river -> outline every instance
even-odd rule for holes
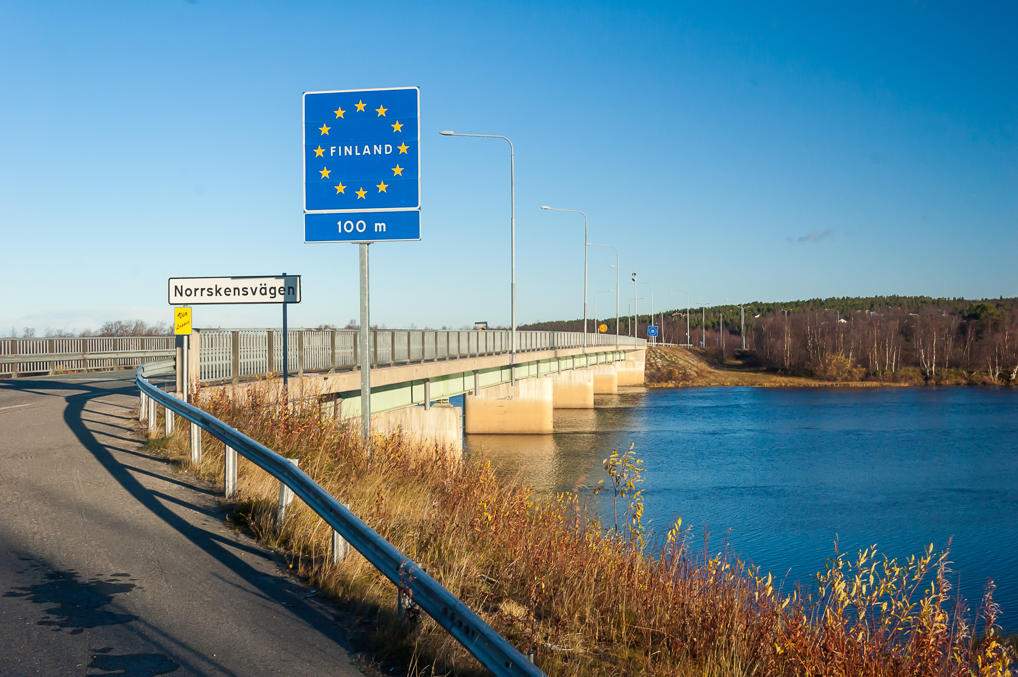
[[[645,467],[646,519],[653,534],[662,535],[680,515],[698,542],[705,528],[711,533],[711,550],[719,548],[726,537],[732,550],[785,580],[784,589],[790,591],[795,580],[807,583],[834,553],[835,538],[842,552],[852,553],[875,542],[881,552],[901,560],[933,543],[937,549],[951,541],[952,581],[974,608],[988,577],[994,580],[1006,630],[1018,630],[1018,390],[980,388],[790,389],[728,387],[667,390],[637,390],[598,398],[595,410],[556,410],[554,436],[466,436],[466,454],[488,457],[503,475],[518,476],[540,491],[569,490],[605,478],[600,462],[614,447],[621,451],[634,442]],[[603,496],[597,502],[604,518],[610,519],[610,501]]]

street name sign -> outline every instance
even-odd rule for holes
[[[174,310],[174,335],[190,335],[192,332],[192,311],[190,307],[176,307]]]
[[[420,160],[419,87],[306,92],[303,96],[302,141],[305,242],[350,242],[403,241],[420,239]]]
[[[301,275],[277,275],[269,276],[194,277],[168,278],[168,299],[170,305],[231,304],[279,304],[301,303]]]
[[[647,337],[658,337],[659,333],[659,327],[655,325],[649,325],[647,331]]]

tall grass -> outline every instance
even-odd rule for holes
[[[999,639],[992,583],[978,609],[971,613],[950,595],[947,553],[929,549],[900,563],[869,548],[850,559],[838,553],[818,576],[815,595],[781,591],[770,576],[706,542],[694,548],[679,521],[661,542],[645,544],[639,483],[644,469],[632,450],[607,454],[605,492],[610,492],[614,509],[613,524],[603,525],[580,493],[537,495],[521,483],[504,480],[485,460],[454,460],[440,450],[412,444],[400,436],[376,437],[369,455],[351,428],[323,417],[317,404],[274,405],[269,389],[255,389],[242,401],[199,393],[201,407],[287,457],[300,458],[300,467],[394,545],[420,565],[551,675],[934,675],[1011,675],[1014,651]],[[330,528],[298,500],[278,527],[274,521],[277,482],[242,458],[239,465],[239,495],[232,514],[265,543],[286,550],[294,568],[319,590],[336,597],[373,621],[365,641],[381,660],[409,673],[481,673],[478,664],[434,622],[426,617],[412,630],[395,617],[396,588],[356,552],[334,567],[329,559]],[[187,469],[215,483],[222,480],[222,444],[206,437],[202,464],[188,465],[186,437],[182,431],[164,445]]]

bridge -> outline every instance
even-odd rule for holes
[[[553,408],[594,408],[594,395],[616,393],[619,386],[642,385],[646,340],[631,337],[577,332],[517,331],[518,350],[510,351],[511,333],[503,330],[470,331],[375,329],[370,332],[372,426],[379,433],[401,428],[411,436],[462,450],[462,433],[553,433]],[[289,398],[318,398],[327,414],[349,419],[361,417],[361,396],[357,330],[319,330],[297,329],[288,331]],[[250,387],[280,387],[283,368],[282,331],[277,329],[195,330],[188,357],[191,387],[225,389],[240,396]],[[464,394],[464,408],[447,406],[450,398]],[[177,373],[177,392],[183,392],[183,374]]]
[[[512,352],[510,331],[375,329],[369,331],[372,427],[382,434],[400,428],[409,436],[461,450],[464,433],[553,433],[553,408],[594,408],[594,395],[615,393],[618,387],[643,384],[646,340],[631,337],[577,332],[517,331],[517,350]],[[157,359],[173,360],[178,370],[174,390],[179,397],[184,392],[183,337],[93,337],[0,339],[0,376],[72,372],[135,366]],[[347,419],[361,417],[359,330],[323,329],[292,329],[287,331],[289,398],[318,398],[327,414]],[[225,389],[242,397],[251,387],[269,387],[281,392],[284,340],[280,329],[203,329],[193,333],[187,358],[188,388]],[[464,395],[464,408],[449,406],[449,398]]]

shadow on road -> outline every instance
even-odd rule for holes
[[[86,382],[20,379],[0,381],[0,391],[15,391],[62,398],[66,403],[62,419],[79,441],[123,489],[138,503],[206,554],[232,571],[262,596],[283,606],[326,640],[335,643],[352,652],[331,611],[321,605],[312,606],[302,602],[304,588],[285,580],[267,581],[266,576],[221,544],[222,536],[192,525],[161,503],[156,493],[146,488],[132,474],[140,469],[120,463],[110,450],[99,441],[88,425],[111,425],[107,422],[83,418],[88,403],[114,395],[137,396],[137,388],[125,378],[121,386],[111,379],[104,382],[110,387],[95,386]],[[133,588],[136,584],[127,573],[116,573],[83,581],[76,572],[56,570],[29,555],[22,555],[27,574],[33,571],[41,575],[35,583],[12,588],[3,594],[7,597],[20,597],[37,604],[47,605],[46,616],[39,624],[78,633],[97,624],[131,623],[138,620],[134,616],[108,608],[114,597]],[[176,662],[163,654],[114,654],[109,647],[93,652],[93,669],[110,671],[115,674],[156,675],[176,669]],[[130,429],[135,429],[129,408],[110,415]],[[166,481],[200,491],[172,477],[171,470],[167,465],[167,475],[139,471]],[[173,498],[174,502],[201,513],[210,514],[206,506]],[[263,552],[241,546],[241,550],[268,558]],[[241,589],[231,594],[255,594],[251,589]],[[218,671],[230,672],[221,666],[213,664]]]

